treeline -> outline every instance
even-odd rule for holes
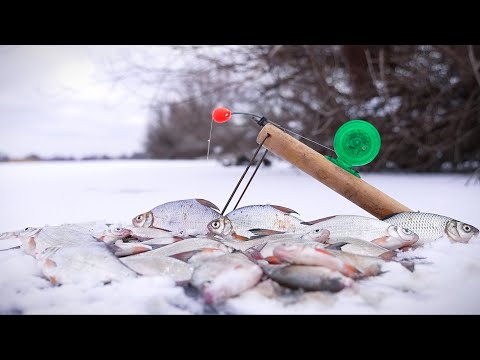
[[[147,154],[138,152],[130,155],[111,156],[107,155],[93,155],[80,157],[66,156],[57,156],[45,157],[39,156],[35,154],[31,154],[23,157],[10,157],[7,155],[0,153],[0,162],[20,162],[43,161],[81,161],[104,160],[125,160],[146,159],[148,158]]]
[[[149,127],[144,149],[150,157],[171,159],[205,157],[210,129],[211,110],[216,106],[227,106],[236,111],[259,113],[280,124],[329,147],[333,147],[334,134],[341,125],[351,119],[367,120],[377,127],[382,137],[382,148],[377,158],[361,170],[416,171],[470,171],[480,167],[480,46],[452,45],[303,46],[297,45],[256,45],[252,46],[203,46],[181,47],[177,49],[183,59],[188,59],[184,68],[161,74],[156,85],[164,90],[162,97],[154,100],[152,108],[155,116]],[[255,139],[260,129],[246,118],[236,117],[231,122],[213,126],[211,156],[218,158],[237,156],[250,156],[256,146]],[[155,74],[155,70],[143,67],[135,70]],[[320,147],[313,147],[323,154],[333,155]]]

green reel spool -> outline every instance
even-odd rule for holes
[[[351,167],[354,166],[361,166],[370,163],[379,153],[381,145],[381,138],[377,129],[371,123],[361,120],[350,120],[341,126],[337,131],[334,138],[334,149],[337,155],[337,160],[327,155],[326,158],[340,167],[358,177],[360,177],[359,173]]]

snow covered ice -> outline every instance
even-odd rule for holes
[[[10,163],[0,164],[0,195],[1,201],[0,232],[15,230],[29,226],[56,225],[97,220],[126,224],[135,216],[165,202],[193,198],[207,199],[222,209],[245,167],[224,167],[212,160],[180,161],[121,161]],[[229,300],[219,309],[220,313],[257,314],[480,314],[480,240],[475,238],[470,244],[452,243],[445,238],[420,248],[402,253],[402,257],[425,257],[424,264],[417,265],[413,274],[397,263],[388,263],[385,274],[356,282],[353,287],[335,294],[294,292],[279,296],[265,283]],[[204,310],[201,303],[186,295],[183,288],[175,285],[173,280],[165,276],[145,277],[94,287],[81,284],[54,287],[45,279],[33,258],[16,249],[0,252],[0,314],[199,314]],[[371,216],[360,208],[287,163],[274,163],[273,167],[261,167],[239,206],[265,204],[281,205],[296,210],[305,221],[338,214]],[[480,227],[480,185],[464,186],[469,175],[414,175],[361,174],[363,179],[412,209],[444,215]],[[20,244],[15,240],[0,242],[1,249]],[[236,202],[242,186],[232,202]]]

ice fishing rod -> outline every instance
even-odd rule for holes
[[[249,116],[262,128],[257,137],[256,141],[259,145],[222,212],[223,215],[240,184],[262,146],[292,164],[371,214],[380,219],[392,214],[412,210],[395,200],[361,179],[359,173],[351,167],[366,165],[375,159],[381,148],[381,137],[376,128],[371,124],[363,120],[351,120],[343,124],[337,131],[334,137],[334,150],[279,125],[260,115],[242,112],[233,112],[226,108],[218,107],[212,113],[212,122],[223,123],[230,120],[231,116],[236,114]],[[317,152],[300,141],[286,133],[288,132],[335,152],[338,157],[325,156]],[[242,194],[243,195],[261,163],[260,162]],[[241,198],[237,202],[236,208]]]

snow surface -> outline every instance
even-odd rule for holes
[[[165,202],[191,198],[205,198],[222,209],[245,167],[224,167],[214,161],[148,161],[9,163],[0,164],[0,195],[1,201],[0,232],[32,226],[56,225],[97,220],[128,224],[134,216]],[[294,292],[279,295],[266,283],[248,291],[218,308],[219,313],[258,314],[381,314],[419,313],[424,314],[480,314],[480,239],[469,244],[451,243],[446,239],[441,239],[418,250],[405,252],[402,256],[427,257],[412,273],[396,263],[389,263],[384,274],[367,280],[357,281],[353,287],[335,294]],[[201,303],[185,293],[182,287],[175,286],[173,280],[164,276],[130,279],[104,286],[89,287],[84,284],[55,287],[43,278],[35,260],[18,249],[0,252],[0,314],[199,314],[205,310]],[[480,185],[464,186],[469,175],[403,175],[363,174],[363,179],[414,210],[436,213],[452,217],[480,228]],[[285,206],[296,210],[304,221],[337,214],[371,216],[360,208],[287,163],[276,162],[273,167],[260,169],[240,205],[273,204]],[[1,248],[17,245],[17,240],[0,242]],[[227,211],[232,209],[242,189],[242,185]]]

